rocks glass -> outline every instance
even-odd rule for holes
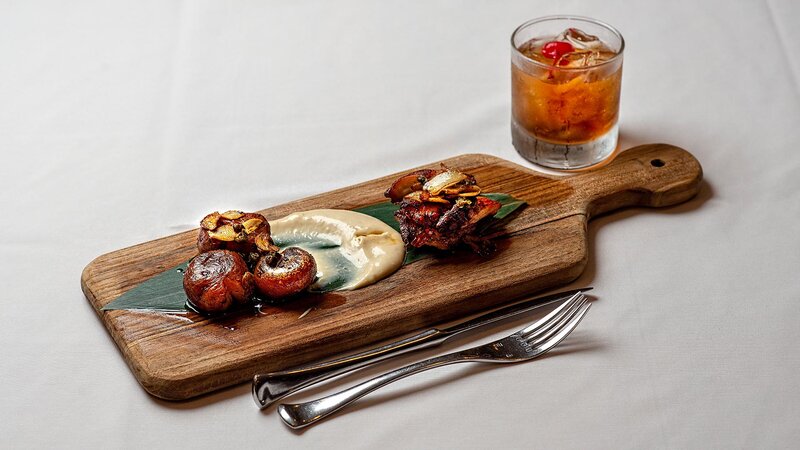
[[[603,161],[614,153],[618,139],[618,121],[624,42],[622,35],[612,27],[594,19],[572,16],[551,16],[528,21],[517,28],[512,35],[512,115],[511,128],[513,145],[524,158],[543,167],[568,170],[590,167]]]

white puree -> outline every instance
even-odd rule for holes
[[[278,220],[270,221],[271,235],[276,244],[283,248],[291,246],[299,247],[311,253],[317,264],[318,280],[311,286],[311,290],[351,290],[371,284],[393,273],[402,265],[405,254],[405,248],[400,234],[384,222],[369,215],[347,210],[329,209],[319,209],[294,213]]]

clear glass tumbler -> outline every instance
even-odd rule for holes
[[[624,43],[622,35],[614,28],[597,20],[574,16],[551,16],[528,21],[517,28],[512,35],[512,112],[511,129],[513,145],[522,156],[533,163],[550,168],[571,170],[585,168],[600,163],[613,154],[618,142],[618,122]]]

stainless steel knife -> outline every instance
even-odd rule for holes
[[[398,355],[439,345],[455,335],[544,306],[556,302],[565,300],[592,289],[592,286],[535,298],[529,298],[505,307],[500,308],[472,319],[444,329],[432,328],[421,332],[410,337],[358,353],[335,359],[282,371],[256,375],[253,380],[252,391],[256,403],[262,409],[291,394],[309,386],[336,376],[341,375]]]

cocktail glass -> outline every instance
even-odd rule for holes
[[[593,19],[574,16],[552,16],[531,20],[518,27],[512,35],[512,115],[511,128],[513,145],[522,156],[533,163],[550,168],[571,170],[585,168],[601,163],[614,153],[618,140],[618,123],[624,42],[622,35],[611,26]]]

